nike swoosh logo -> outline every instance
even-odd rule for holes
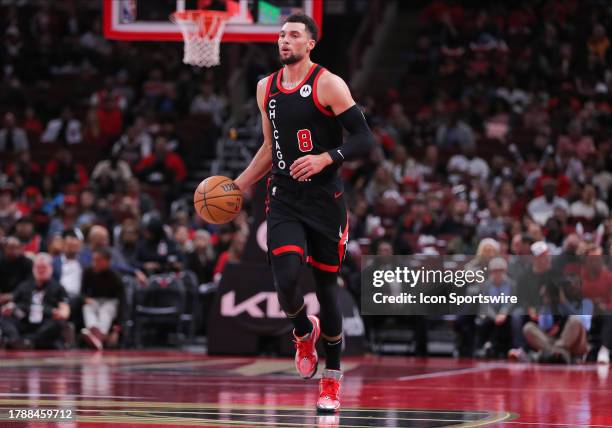
[[[274,93],[270,93],[268,96],[268,97],[272,97],[280,93],[280,91],[278,91]]]
[[[343,193],[343,191],[339,191],[341,192],[335,192],[334,195],[334,199],[338,199]]]

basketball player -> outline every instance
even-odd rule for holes
[[[321,336],[326,355],[326,367],[322,374],[317,410],[335,413],[340,407],[339,394],[341,378],[340,359],[342,344],[342,316],[338,299],[337,276],[344,257],[348,235],[348,222],[342,184],[337,172],[342,162],[367,155],[374,144],[374,139],[361,110],[356,106],[345,81],[310,60],[310,53],[317,43],[318,29],[315,22],[307,15],[295,14],[287,18],[279,33],[278,44],[280,60],[284,67],[260,81],[257,88],[257,100],[262,115],[264,142],[247,168],[234,182],[239,188],[246,189],[272,170],[268,183],[267,206],[267,229],[269,257],[281,307],[293,323],[296,350],[295,361],[297,372],[304,380],[313,377],[317,371],[318,357],[315,345]],[[297,286],[301,266],[305,261],[312,266],[320,308],[320,319],[306,314],[303,297]],[[349,132],[344,145],[342,126]]]

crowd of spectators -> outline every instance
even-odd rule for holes
[[[513,255],[538,256],[545,244],[546,256],[609,254],[612,247],[612,220],[610,216],[612,173],[612,114],[610,93],[612,78],[608,32],[612,30],[612,10],[606,2],[591,1],[493,2],[467,2],[440,0],[421,5],[413,50],[399,53],[406,63],[406,71],[399,85],[378,96],[363,94],[361,100],[381,145],[367,162],[355,163],[343,171],[353,197],[351,227],[352,237],[376,245],[381,239],[390,244],[395,254],[477,254],[483,243],[493,241],[494,254],[505,259]],[[458,319],[458,354],[468,355],[489,350],[491,316]],[[612,283],[607,283],[595,300],[595,315],[607,314],[612,308]],[[611,265],[602,262],[597,273],[587,273],[578,278],[588,296],[593,277],[605,284]],[[519,317],[520,325],[503,339],[505,352],[513,345],[527,349],[522,327],[526,320]],[[602,342],[610,344],[609,330],[594,332],[595,348]],[[521,286],[520,272],[510,272],[509,278]],[[543,349],[534,345],[532,325],[527,328],[532,348]],[[604,346],[599,358],[606,362],[608,353]],[[354,255],[365,247],[353,245]],[[563,329],[544,329],[560,335]],[[359,277],[353,277],[354,285],[357,290]],[[504,317],[492,317],[498,325]],[[533,288],[544,294],[533,280]],[[498,287],[505,282],[497,276]],[[474,335],[482,327],[482,335]]]
[[[151,50],[149,44],[111,42],[101,35],[101,3],[26,1],[0,1],[0,27],[3,31],[0,49],[0,203],[0,302],[3,308],[0,326],[2,345],[10,347],[50,347],[73,346],[75,329],[86,344],[96,348],[117,346],[124,294],[121,285],[126,276],[131,277],[142,287],[146,287],[155,275],[171,272],[193,271],[199,284],[207,284],[218,278],[226,262],[237,261],[244,246],[234,244],[234,233],[244,229],[245,223],[239,219],[223,228],[208,226],[194,214],[183,187],[189,170],[215,155],[215,144],[229,111],[224,78],[226,70],[206,71],[182,65],[180,44],[159,43]],[[185,120],[196,124],[194,136],[180,130]]]
[[[438,0],[420,6],[413,50],[401,53],[406,69],[399,85],[380,94],[356,93],[379,143],[368,159],[345,164],[342,170],[350,211],[350,242],[340,282],[359,298],[361,257],[365,254],[477,254],[477,262],[500,274],[491,277],[490,293],[516,286],[524,272],[508,255],[608,255],[612,246],[612,138],[610,92],[612,85],[608,31],[612,31],[612,9],[600,1],[486,2],[468,7],[464,1]],[[247,46],[237,67],[203,71],[187,68],[180,63],[181,47],[176,44],[157,44],[154,50],[143,44],[107,41],[101,34],[100,9],[91,4],[9,1],[0,6],[2,26],[0,109],[4,115],[0,138],[0,273],[3,298],[16,304],[7,306],[5,315],[31,321],[33,304],[20,307],[17,292],[49,283],[62,286],[66,295],[43,303],[43,320],[63,320],[81,316],[85,341],[96,348],[116,344],[112,321],[121,303],[116,291],[98,287],[107,270],[136,278],[143,287],[154,273],[188,269],[196,273],[200,284],[218,279],[226,262],[239,261],[249,229],[246,214],[220,229],[203,223],[179,196],[193,154],[177,124],[186,117],[208,117],[206,132],[199,137],[206,157],[227,120],[258,130],[252,99],[256,81],[278,67],[269,51]],[[583,333],[572,317],[558,324],[529,324],[527,312],[513,317],[502,308],[488,308],[483,317],[461,317],[456,324],[458,354],[469,355],[492,348],[522,358],[518,349],[551,350],[537,331]],[[603,264],[585,280],[604,284],[611,268]],[[612,297],[595,302],[594,315],[612,310]],[[610,345],[609,325],[597,341]],[[501,336],[492,325],[509,328]],[[51,277],[40,267],[51,263]]]

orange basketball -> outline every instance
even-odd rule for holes
[[[213,224],[222,224],[227,223],[233,220],[241,210],[243,198],[240,190],[234,183],[232,179],[224,176],[211,176],[202,181],[195,190],[194,195],[194,207],[197,213],[207,222]]]

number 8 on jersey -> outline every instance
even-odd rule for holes
[[[310,152],[313,148],[313,144],[310,129],[302,129],[297,132],[298,145],[301,152]]]

